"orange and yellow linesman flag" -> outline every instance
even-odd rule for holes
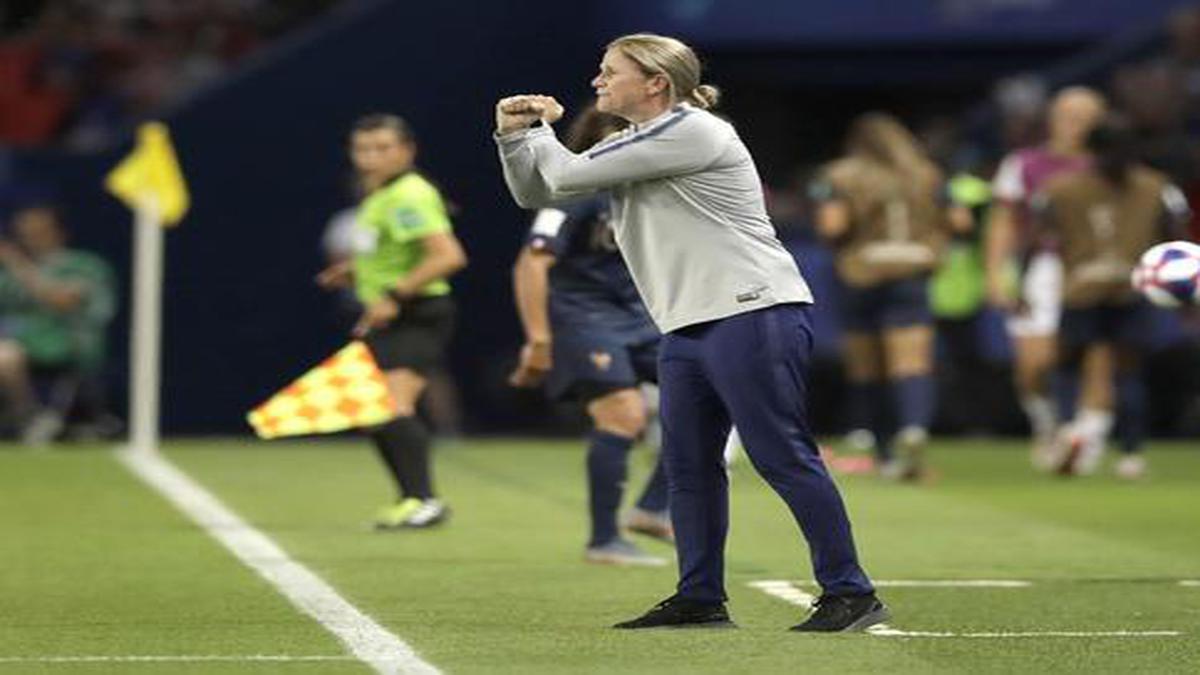
[[[247,419],[259,437],[267,439],[285,436],[328,433],[384,423],[395,417],[395,406],[382,373],[366,345],[355,340],[249,413]]]
[[[190,201],[187,185],[172,145],[167,127],[159,122],[149,122],[140,126],[137,132],[137,141],[134,150],[109,173],[105,181],[107,189],[132,209],[139,209],[151,198],[164,224],[173,225],[180,221],[188,209]]]

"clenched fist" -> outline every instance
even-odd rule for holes
[[[499,100],[496,106],[496,130],[500,135],[518,130],[529,126],[539,119],[548,124],[556,122],[563,116],[564,108],[554,97],[545,95],[527,94],[507,97]]]

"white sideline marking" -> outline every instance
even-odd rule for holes
[[[1033,582],[1022,580],[884,580],[880,581],[872,580],[872,584],[877,587],[884,587],[943,588],[1024,588],[1033,586]],[[800,582],[807,586],[817,584],[811,581]]]
[[[118,459],[136,475],[162,495],[244,563],[267,581],[301,611],[314,619],[341,641],[354,656],[378,672],[389,675],[402,674],[438,675],[440,670],[420,658],[408,644],[353,606],[317,575],[291,558],[270,538],[244,521],[217,498],[163,458],[147,453],[118,451]]]
[[[905,631],[892,628],[886,624],[878,624],[867,629],[866,633],[878,637],[943,638],[1042,638],[1065,637],[1110,637],[1133,638],[1156,637],[1177,637],[1183,634],[1177,631],[1101,631],[1097,632],[1077,631],[1017,632],[975,632],[965,633],[922,631]],[[807,608],[817,599],[788,581],[782,580],[767,580],[748,583],[748,585],[789,603]]]
[[[251,655],[92,655],[56,656],[0,657],[0,663],[91,663],[114,662],[309,662],[354,661],[355,657],[347,655],[270,655],[255,654]]]
[[[1184,580],[1179,582],[1181,586],[1190,587],[1200,587],[1200,580]]]

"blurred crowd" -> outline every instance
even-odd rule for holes
[[[106,146],[135,121],[179,103],[269,41],[305,22],[334,4],[334,0],[6,0],[0,4],[0,145],[31,146],[57,144],[81,151]]]
[[[923,148],[945,174],[950,200],[973,211],[975,227],[952,238],[930,280],[929,293],[937,330],[938,430],[959,433],[1011,433],[1025,426],[1009,377],[1014,363],[1013,345],[1005,330],[1003,313],[989,302],[984,248],[994,204],[993,183],[1002,159],[1017,149],[1042,146],[1047,140],[1048,110],[1057,92],[1083,84],[1103,94],[1110,111],[1132,126],[1136,159],[1162,172],[1184,192],[1192,206],[1192,218],[1184,229],[1189,239],[1200,240],[1200,223],[1195,215],[1200,204],[1200,6],[1183,8],[1167,18],[1163,47],[1108,67],[1063,74],[1024,74],[998,81],[989,100],[960,116],[907,120]],[[846,327],[837,308],[846,292],[835,271],[835,252],[818,236],[817,209],[809,185],[821,170],[816,162],[800,166],[790,180],[769,190],[769,207],[783,239],[799,257],[818,297],[834,300],[817,306],[818,352],[825,354],[825,391],[837,391],[845,385],[842,370]],[[1194,318],[1161,311],[1151,326],[1148,378],[1154,410],[1153,428],[1183,435],[1200,434],[1200,323]],[[844,397],[834,396],[828,410],[818,410],[814,416],[845,428]]]
[[[1184,188],[1194,205],[1200,197],[1200,6],[1190,6],[1178,10],[1167,18],[1165,25],[1165,41],[1161,50],[1119,65],[1111,71],[1073,73],[1069,82],[1052,82],[1036,76],[1018,76],[1001,81],[995,89],[993,98],[1000,124],[970,130],[955,149],[957,156],[947,157],[959,168],[987,169],[988,160],[997,160],[1004,150],[1035,144],[1043,134],[1044,111],[1053,89],[1072,84],[1088,84],[1105,92],[1113,108],[1124,114],[1132,123],[1139,137],[1139,155],[1149,164],[1169,174],[1176,183]]]

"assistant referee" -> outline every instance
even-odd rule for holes
[[[353,284],[364,311],[353,332],[364,340],[383,372],[396,406],[396,418],[370,432],[374,442],[400,493],[396,502],[381,509],[375,522],[379,529],[424,528],[442,523],[450,512],[435,493],[432,480],[429,430],[416,414],[417,404],[428,383],[428,373],[440,364],[452,332],[455,310],[447,278],[467,265],[466,255],[454,234],[439,191],[415,169],[416,143],[404,119],[390,114],[370,114],[359,119],[351,131],[350,154],[364,197],[356,215],[361,241],[351,260],[328,267],[317,279],[325,288]]]

